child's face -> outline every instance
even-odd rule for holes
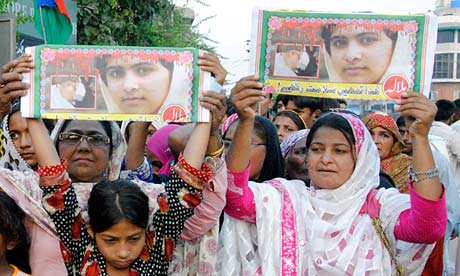
[[[145,229],[137,226],[131,223],[126,220],[122,220],[105,231],[95,234],[95,239],[99,250],[106,260],[107,267],[107,271],[117,271],[129,269],[131,265],[140,255],[145,245]]]
[[[107,69],[107,84],[110,94],[114,100],[115,104],[125,113],[157,113],[169,92],[170,78],[170,71],[159,62],[152,62],[144,61],[136,57],[128,59],[113,59],[108,62]]]

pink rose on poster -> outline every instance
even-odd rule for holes
[[[187,64],[193,61],[193,56],[190,52],[186,51],[185,52],[181,52],[179,55],[179,62],[183,64]]]
[[[272,86],[272,85],[267,86],[263,87],[263,89],[262,90],[267,93],[274,94],[272,93],[276,93],[276,91],[275,87]]]
[[[272,16],[269,21],[268,24],[268,25],[271,29],[276,30],[280,29],[282,26],[282,22],[280,18],[275,16]]]
[[[46,48],[41,52],[41,56],[40,54],[42,60],[47,61],[49,62],[54,60],[55,58],[55,51],[51,49],[47,48]]]
[[[414,21],[411,21],[407,22],[404,26],[404,31],[406,34],[410,34],[415,33],[418,31],[418,27],[416,22]]]

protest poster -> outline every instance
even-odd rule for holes
[[[435,16],[426,14],[408,15],[396,15],[365,13],[331,13],[296,11],[268,10],[256,8],[253,14],[253,24],[251,42],[250,72],[254,72],[264,84],[264,90],[271,93],[331,98],[374,100],[398,99],[403,91],[414,91],[429,95],[436,43],[437,23]]]
[[[23,79],[30,82],[30,93],[21,99],[21,111],[24,117],[56,119],[126,120],[143,121],[166,121],[171,122],[210,121],[209,111],[200,106],[199,97],[203,90],[209,88],[211,81],[210,73],[201,71],[197,63],[199,50],[192,48],[165,48],[98,46],[41,45],[25,49],[33,56],[35,69]]]

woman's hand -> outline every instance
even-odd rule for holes
[[[221,65],[220,61],[217,57],[217,56],[209,52],[205,52],[199,56],[199,60],[197,63],[203,71],[205,71],[209,72],[215,77],[217,82],[221,85],[223,85],[227,74],[227,72],[223,66]]]
[[[200,102],[201,106],[207,109],[211,112],[212,117],[211,126],[211,135],[215,134],[216,136],[219,132],[219,128],[222,123],[225,116],[227,107],[225,93],[219,93],[212,91],[205,91],[200,98]]]
[[[249,76],[241,79],[234,87],[231,92],[231,100],[237,111],[239,120],[243,122],[249,119],[253,120],[256,114],[255,105],[259,102],[265,100],[264,93],[262,90],[263,84],[258,82],[259,76]]]
[[[427,137],[428,133],[437,111],[436,105],[423,95],[419,93],[411,92],[406,92],[408,93],[403,93],[400,100],[396,100],[396,103],[400,105],[397,109],[401,116],[406,116],[411,117],[415,119],[411,126],[409,128],[409,134],[413,137]]]
[[[23,77],[22,73],[28,72],[33,69],[32,58],[28,55],[23,55],[11,61],[7,64],[2,67],[2,73],[0,77],[0,119],[2,119],[11,111],[11,107],[12,103],[15,99],[26,95],[30,85],[27,83],[22,82]]]

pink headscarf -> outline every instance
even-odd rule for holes
[[[160,174],[165,174],[170,175],[171,162],[174,158],[173,154],[172,154],[168,144],[168,136],[176,129],[180,127],[180,125],[173,124],[169,124],[161,128],[154,133],[149,139],[147,143],[147,148],[157,157],[159,161],[163,164],[161,168],[158,172]]]

